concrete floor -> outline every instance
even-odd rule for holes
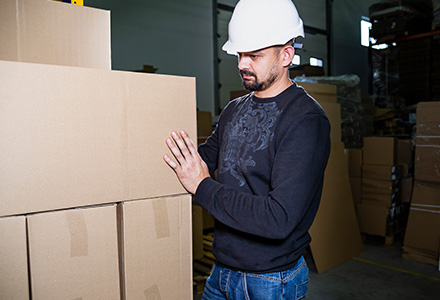
[[[307,300],[367,300],[371,299],[378,300],[402,300],[406,299],[429,300],[440,300],[440,273],[435,266],[401,258],[401,241],[397,240],[392,247],[383,246],[383,240],[372,238],[367,238],[364,244],[366,250],[359,256],[320,274],[313,270],[313,266],[311,266],[308,288]],[[201,299],[201,295],[194,295],[194,300]]]

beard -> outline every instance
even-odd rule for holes
[[[246,69],[240,70],[239,72],[241,76],[242,80],[243,87],[247,90],[252,91],[261,91],[267,89],[277,78],[279,74],[275,72],[275,68],[272,68],[269,73],[269,75],[267,79],[263,80],[259,80],[258,76],[253,72]],[[250,76],[251,76],[255,79],[243,79],[243,75]]]

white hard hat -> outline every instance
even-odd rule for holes
[[[257,50],[276,45],[283,45],[289,41],[299,36],[304,36],[303,22],[300,17],[295,6],[291,0],[240,0],[237,4],[232,15],[228,28],[228,40],[221,48],[229,54],[237,54],[237,52],[248,52]]]

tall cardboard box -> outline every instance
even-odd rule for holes
[[[186,129],[191,138],[196,138],[196,113],[195,78],[128,72],[14,62],[0,61],[0,216],[52,210],[177,194],[186,193],[174,173],[163,160],[162,155],[169,152],[164,140],[174,130]]]
[[[415,165],[414,176],[415,180],[440,183],[440,106],[440,102],[420,102],[417,106],[416,144],[415,151]]]
[[[27,217],[28,227],[30,275],[32,292],[32,299],[56,300],[61,299],[120,299],[117,223],[116,205],[86,208],[34,214]]]
[[[110,19],[110,11],[103,10],[80,6],[75,6],[48,0],[1,0],[0,5],[0,60],[5,60],[71,66],[105,69],[111,70]]]
[[[415,181],[414,187],[405,237],[404,242],[404,246],[428,251],[434,256],[439,253],[440,233],[440,184],[435,184]]]
[[[123,257],[124,299],[158,299],[181,300],[192,299],[192,264],[191,195],[181,195],[172,197],[166,197],[126,202],[120,205],[121,227],[123,246]]]
[[[26,226],[26,220],[24,216],[16,216],[12,217],[6,217],[0,218],[0,299],[4,299],[25,300],[29,299],[28,266],[27,259]]]

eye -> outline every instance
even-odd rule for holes
[[[255,60],[260,56],[256,55],[250,55],[250,58],[253,60]]]

